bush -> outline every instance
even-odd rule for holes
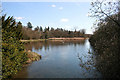
[[[120,51],[120,26],[119,26],[114,22],[113,21],[108,19],[109,18],[105,18],[108,20],[106,20],[106,24],[104,24],[100,23],[98,30],[94,32],[94,33],[90,38],[89,40],[91,44],[94,48],[97,54],[97,65],[96,65],[98,70],[102,73],[104,77],[119,77],[119,68],[120,62],[119,64],[120,57],[119,59],[120,53],[119,55]],[[120,19],[120,13],[116,14],[118,15],[117,19],[116,16],[114,19],[118,22],[120,23],[119,21]],[[112,16],[114,16],[113,14]]]

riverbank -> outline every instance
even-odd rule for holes
[[[33,52],[30,50],[25,50],[25,54],[26,54],[28,59],[27,60],[25,63],[25,64],[22,65],[22,69],[17,72],[17,74],[13,74],[12,77],[12,78],[16,78],[16,76],[20,75],[24,74],[23,70],[31,64],[32,62],[37,61],[38,61],[42,58],[41,55],[37,54],[38,53]],[[22,71],[22,74],[21,73]],[[23,75],[23,76],[24,76],[25,75]]]
[[[40,41],[44,41],[49,39],[32,39],[30,40],[19,40],[22,42],[31,42]]]
[[[28,60],[26,62],[23,66],[24,67],[35,61],[38,61],[42,58],[41,55],[38,54],[34,52],[31,52],[31,50],[26,51],[25,49],[25,52],[27,56]]]
[[[42,39],[37,39],[25,40],[21,40],[21,42],[31,42],[42,41],[51,40],[57,41],[61,40],[59,41],[64,40],[64,41],[67,40],[84,40],[89,38],[79,37],[74,37],[72,38],[54,38]]]

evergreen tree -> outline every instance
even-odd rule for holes
[[[48,37],[48,31],[46,27],[45,27],[44,31],[45,37],[46,40]]]
[[[45,26],[44,32],[47,32],[47,28]]]
[[[40,31],[43,31],[42,26],[40,26]]]
[[[28,21],[27,26],[28,28],[32,28],[33,27],[31,23],[29,22]]]
[[[47,29],[49,32],[49,25]]]
[[[19,39],[21,38],[21,31],[20,33],[21,27],[22,27],[20,21],[16,27],[15,25],[16,23],[14,19],[12,19],[14,18],[9,16],[6,20],[4,15],[3,17],[2,15],[2,76],[3,78],[7,78],[12,77],[10,76],[18,72],[24,63],[26,62],[27,58],[25,53],[24,50],[23,46]]]
[[[16,28],[16,38],[19,40],[23,38],[22,31],[22,23],[19,21]]]
[[[39,27],[38,25],[35,29],[35,31],[39,31]]]
[[[51,31],[54,31],[54,29],[55,28],[51,27]]]

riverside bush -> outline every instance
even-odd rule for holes
[[[96,50],[97,58],[97,65],[96,65],[98,70],[102,73],[104,77],[108,77],[108,78],[112,77],[116,77],[119,78],[119,68],[120,62],[119,64],[120,57],[119,59],[120,53],[119,55],[120,51],[120,26],[119,26],[114,22],[106,17],[105,20],[106,21],[105,24],[101,23],[99,23],[98,28],[90,38],[89,40],[91,44],[94,48],[95,52]],[[111,15],[115,18],[113,19],[116,20],[120,25],[120,11],[118,14]],[[117,18],[116,16],[117,15]]]

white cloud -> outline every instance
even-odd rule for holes
[[[62,8],[64,7],[59,7],[60,10],[64,9]]]
[[[70,20],[66,18],[62,18],[61,21],[62,22],[68,22]]]
[[[26,19],[24,17],[15,17],[15,19],[19,20]]]
[[[52,7],[56,7],[56,5],[51,5]]]

